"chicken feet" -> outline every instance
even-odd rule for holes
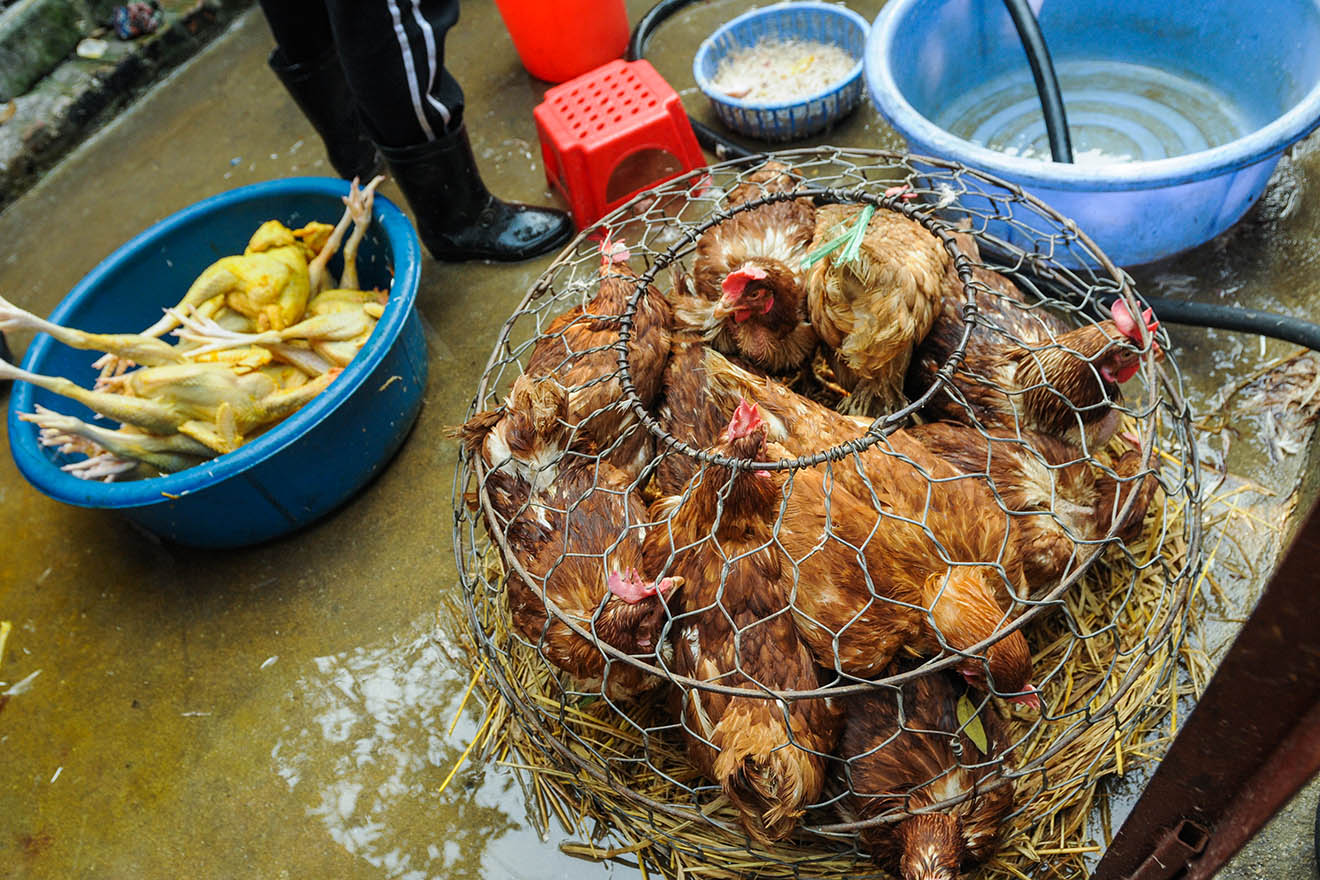
[[[39,444],[48,447],[59,447],[61,451],[80,452],[92,458],[107,453],[117,460],[146,464],[162,473],[173,473],[215,456],[215,451],[184,434],[157,435],[141,433],[125,429],[116,430],[90,424],[74,416],[58,413],[38,405],[34,413],[19,413],[19,419],[37,425],[39,429]]]
[[[158,338],[141,334],[108,334],[90,333],[52,323],[22,309],[0,296],[0,330],[27,330],[46,333],[59,342],[77,349],[105,352],[133,362],[153,366],[182,363],[186,360],[181,352]]]

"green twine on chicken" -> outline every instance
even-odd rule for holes
[[[875,210],[873,205],[868,204],[864,208],[857,222],[850,228],[806,256],[802,261],[801,268],[806,270],[842,246],[843,252],[835,262],[836,265],[854,260],[858,257],[861,244]]]

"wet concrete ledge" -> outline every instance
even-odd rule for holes
[[[5,82],[0,82],[0,97],[6,88],[26,89],[0,105],[0,211],[14,201],[70,151],[153,84],[220,34],[238,14],[253,6],[253,0],[167,0],[161,4],[165,21],[155,33],[128,41],[121,40],[99,20],[103,14],[86,7],[77,10],[68,0],[25,0],[0,15],[0,60],[5,68]],[[105,53],[96,59],[78,57],[75,46],[89,35],[105,42]],[[53,67],[50,52],[63,53]],[[215,100],[217,95],[199,95],[199,100]]]

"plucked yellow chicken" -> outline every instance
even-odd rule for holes
[[[204,270],[192,284],[182,299],[157,322],[140,333],[145,337],[159,337],[180,325],[177,313],[188,313],[214,301],[214,307],[226,308],[247,318],[256,330],[281,329],[298,321],[304,311],[311,292],[322,288],[328,260],[334,251],[327,247],[337,227],[316,220],[294,231],[275,219],[262,224],[251,237],[243,254],[223,257]],[[107,361],[102,368],[114,368],[119,364]]]
[[[375,188],[385,179],[379,176],[360,190],[355,180],[345,201],[345,214],[314,261],[326,261],[335,250],[349,220],[354,224],[353,232],[343,244],[344,268],[340,284],[319,292],[314,290],[301,319],[290,325],[257,333],[247,333],[228,329],[205,315],[169,310],[182,326],[174,335],[197,346],[187,352],[194,361],[215,352],[241,347],[258,347],[269,351],[279,360],[293,365],[313,376],[346,366],[366,342],[381,315],[388,296],[383,291],[361,291],[356,268],[357,252],[371,222]],[[321,272],[315,277],[329,279],[328,272]]]
[[[39,444],[55,448],[62,453],[83,453],[88,459],[64,465],[62,469],[86,477],[113,475],[118,476],[140,467],[144,468],[144,476],[172,473],[197,464],[214,456],[216,451],[187,435],[178,433],[162,435],[144,433],[131,427],[115,429],[90,424],[76,417],[55,412],[38,405],[34,413],[20,413],[18,419],[36,424],[39,429]]]

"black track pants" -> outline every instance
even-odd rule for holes
[[[458,0],[259,0],[276,42],[289,62],[302,65],[322,58],[329,50],[336,53],[369,135],[379,145],[401,148],[434,140],[444,132],[456,128],[462,119],[463,99],[462,89],[444,67],[444,42],[447,32],[459,20]]]

